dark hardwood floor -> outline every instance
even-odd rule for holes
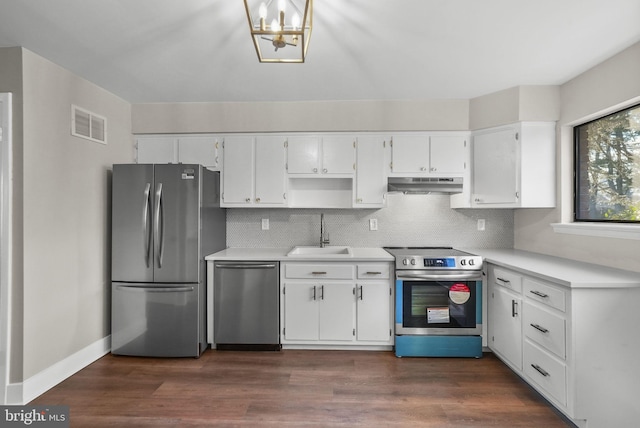
[[[70,405],[71,427],[194,427],[221,426],[236,427],[265,426],[418,427],[571,427],[536,393],[492,354],[486,354],[480,359],[436,358],[396,358],[392,352],[346,351],[317,351],[245,352],[208,350],[198,359],[163,359],[127,357],[107,355],[36,399],[31,404]]]

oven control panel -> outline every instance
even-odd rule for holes
[[[449,269],[462,270],[480,270],[482,267],[482,257],[470,255],[468,256],[434,257],[408,256],[396,259],[396,269],[424,269],[445,270]]]

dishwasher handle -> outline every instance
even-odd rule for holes
[[[224,269],[273,269],[277,267],[275,263],[248,263],[246,264],[240,263],[236,264],[215,264],[215,268]]]

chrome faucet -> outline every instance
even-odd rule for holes
[[[324,219],[324,215],[325,214],[321,213],[320,222],[320,247],[323,248],[328,244],[330,243],[329,239],[329,235],[326,231],[326,227]]]

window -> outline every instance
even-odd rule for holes
[[[607,222],[640,223],[640,104],[587,123],[574,127],[575,151],[575,189],[574,220],[581,222]]]

